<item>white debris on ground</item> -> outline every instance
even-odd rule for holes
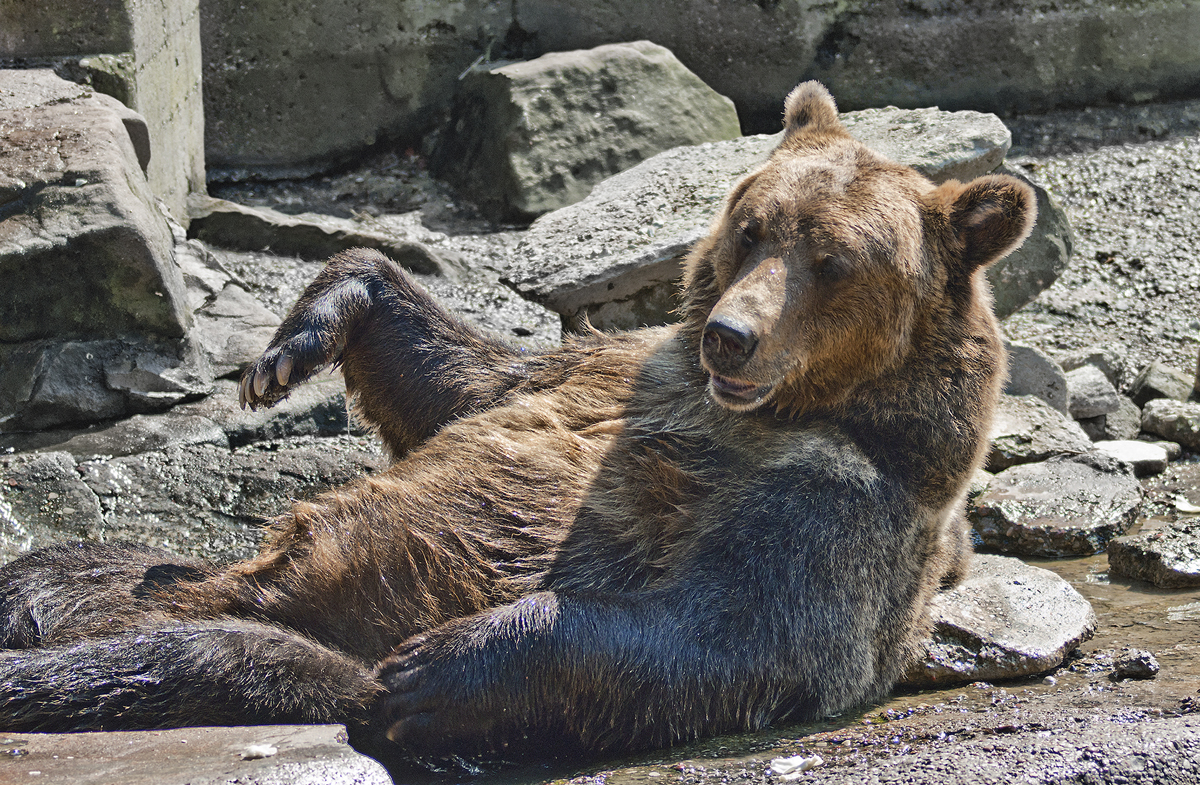
[[[769,766],[772,773],[784,781],[790,781],[798,779],[804,772],[823,765],[824,761],[820,756],[806,757],[802,755],[772,759]]]

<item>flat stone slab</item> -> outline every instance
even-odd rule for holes
[[[1109,541],[1127,531],[1134,521],[1142,498],[1142,489],[1127,465],[1101,453],[1089,453],[1078,456],[1058,456],[1041,463],[1016,466],[997,474],[986,491],[973,501],[967,512],[975,534],[985,549],[1029,556],[1058,557],[1093,554],[1104,550]]]
[[[317,214],[288,215],[267,207],[252,207],[193,193],[188,198],[190,221],[188,236],[219,247],[245,251],[269,250],[274,253],[312,260],[323,260],[341,251],[356,247],[379,249],[399,264],[415,272],[456,278],[462,273],[463,263],[457,255],[444,249],[439,250],[380,231],[372,231],[352,220]]]
[[[1136,440],[1107,440],[1094,442],[1094,447],[1097,451],[1113,457],[1131,465],[1136,476],[1142,477],[1160,474],[1165,470],[1170,459],[1167,450],[1159,445]]]
[[[1069,653],[1094,634],[1097,622],[1091,604],[1063,579],[1048,570],[1031,566],[1015,558],[991,555],[975,555],[967,578],[956,588],[936,595],[932,607],[934,630],[923,659],[910,668],[903,681],[906,686],[927,687],[1030,676],[1057,667]]]
[[[1156,530],[1118,538],[1109,543],[1108,558],[1111,575],[1146,581],[1163,588],[1179,588],[1200,586],[1200,518],[1192,518],[1168,525]]]
[[[306,726],[205,727],[155,731],[53,734],[0,734],[0,745],[7,759],[0,766],[0,781],[7,783],[70,783],[74,785],[227,785],[391,785],[392,781],[381,764],[356,752],[347,744],[344,726],[337,725]]]
[[[594,326],[622,329],[668,321],[684,254],[705,234],[733,184],[766,161],[782,135],[760,135],[669,150],[598,184],[585,200],[543,216],[531,226],[504,278],[521,294],[571,319],[586,311]],[[911,165],[935,181],[955,178],[967,180],[991,171],[1001,164],[1012,137],[997,117],[973,112],[944,112],[934,109],[908,110],[889,108],[847,113],[841,116],[851,134],[868,146],[901,163]]]
[[[1083,453],[1092,449],[1092,442],[1078,423],[1034,395],[1003,395],[1000,401],[992,424],[991,437],[992,449],[988,459],[987,470],[995,473],[1016,465],[1042,461],[1053,455]]]

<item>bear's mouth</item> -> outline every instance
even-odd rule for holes
[[[743,409],[762,403],[769,396],[775,385],[757,385],[741,382],[714,374],[710,374],[710,389],[713,396],[718,402],[732,408]]]

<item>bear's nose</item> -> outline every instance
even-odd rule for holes
[[[738,321],[724,317],[719,317],[708,322],[703,333],[702,348],[705,356],[713,370],[720,372],[730,372],[736,370],[748,360],[757,345],[757,337],[750,327]]]

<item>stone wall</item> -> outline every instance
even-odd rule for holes
[[[1200,51],[1193,32],[1200,28],[1200,0],[851,0],[837,4],[814,0],[674,0],[668,5],[631,0],[465,0],[433,3],[414,0],[267,0],[201,0],[209,163],[222,176],[300,174],[386,139],[414,140],[440,123],[462,73],[473,64],[643,39],[665,46],[712,87],[735,101],[746,133],[778,130],[781,97],[803,78],[821,78],[846,110],[889,105],[1006,112],[1200,94]]]
[[[189,191],[205,192],[204,116],[199,0],[125,0],[132,21],[134,94],[130,106],[146,118],[151,140],[152,154],[147,174],[151,187],[167,204],[174,218],[186,224],[186,196]]]
[[[249,173],[275,177],[310,174],[388,137],[415,138],[432,128],[440,108],[448,106],[458,76],[498,37],[503,38],[511,20],[509,0],[461,0],[454,2],[398,0],[201,0],[208,159],[219,176],[237,178]]]

